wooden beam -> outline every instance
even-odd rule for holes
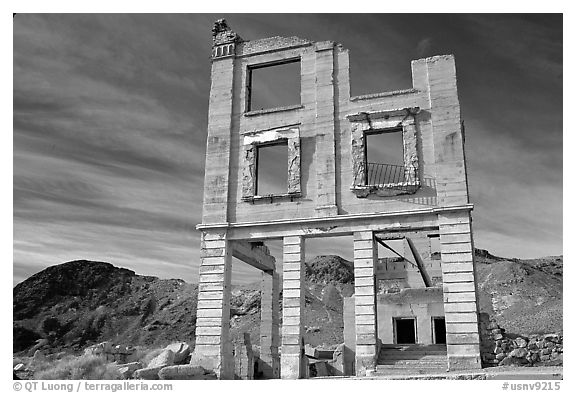
[[[260,270],[267,272],[271,272],[275,270],[275,258],[269,254],[268,248],[260,242],[255,242],[253,243],[245,241],[232,241],[232,256]]]
[[[409,246],[417,265],[420,272],[423,280],[426,287],[431,287],[432,285],[431,281],[425,269],[424,264],[418,252],[411,239],[407,237],[406,238],[406,242],[407,241]]]

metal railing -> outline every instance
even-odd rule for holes
[[[398,165],[374,163],[367,163],[366,180],[365,185],[372,186],[370,185],[378,186],[386,184],[395,184],[408,182],[406,174],[406,170],[404,166]]]
[[[410,190],[416,186],[416,174],[412,171],[408,170],[405,166],[400,165],[376,163],[365,163],[363,168],[358,172],[356,177],[354,180],[354,186],[387,189]]]

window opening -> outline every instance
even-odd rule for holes
[[[395,129],[371,133],[366,133],[365,140],[365,145],[366,185],[373,186],[378,186],[387,184],[407,182],[404,164],[404,153],[402,129]]]
[[[247,111],[253,111],[301,104],[300,92],[301,88],[300,75],[300,58],[277,63],[252,66],[248,68],[248,84]]]
[[[257,170],[256,175],[257,179],[256,194],[261,196],[268,195],[287,194],[288,174],[288,151],[287,140],[283,140],[268,144],[264,144],[257,146]]]

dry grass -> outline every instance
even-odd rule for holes
[[[134,361],[138,361],[142,363],[146,368],[152,360],[156,357],[163,351],[164,351],[164,347],[160,348],[155,348],[151,349],[140,347],[138,347],[133,357]]]
[[[44,361],[35,365],[34,379],[43,380],[115,380],[122,378],[117,369],[114,365],[107,363],[103,357],[92,355],[83,355],[81,356],[68,356],[60,360],[52,361]]]

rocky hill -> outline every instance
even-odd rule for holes
[[[107,340],[138,346],[161,346],[173,341],[182,340],[193,343],[196,319],[197,285],[174,279],[164,280],[154,277],[140,276],[129,270],[116,267],[108,263],[88,261],[72,261],[48,268],[32,276],[13,289],[13,352],[27,351],[40,338],[47,338],[54,351],[67,350],[77,351],[91,344]],[[553,257],[530,260],[509,259],[496,257],[483,250],[477,250],[478,274],[481,310],[494,316],[498,323],[508,331],[526,334],[540,332],[562,332],[562,257]],[[332,347],[343,341],[342,298],[353,294],[353,269],[351,263],[337,256],[322,256],[309,261],[306,266],[306,307],[305,312],[306,342],[314,346]],[[232,288],[231,335],[236,338],[243,332],[250,332],[254,344],[258,345],[260,293],[256,284]]]

